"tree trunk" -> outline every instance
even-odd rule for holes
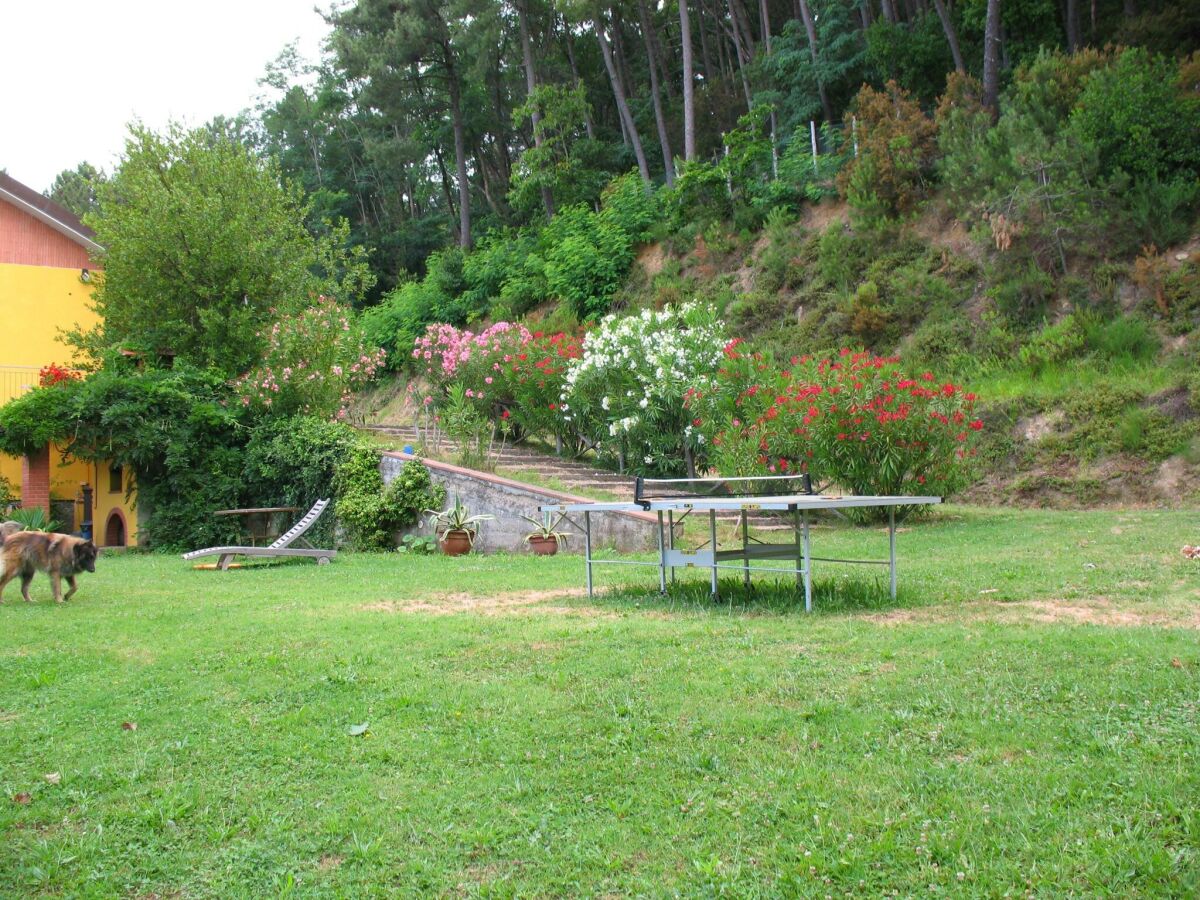
[[[871,0],[861,0],[860,5],[862,25],[864,29],[869,28],[874,20],[872,5]]]
[[[491,179],[488,174],[488,165],[484,148],[476,146],[474,154],[480,178],[480,186],[486,202],[492,211],[501,222],[506,221],[507,215],[496,199]],[[495,175],[495,168],[493,164],[492,168]]]
[[[536,78],[528,20],[528,0],[518,0],[516,5],[518,14],[520,33],[526,78],[527,94],[532,97],[536,88]],[[531,119],[534,143],[539,150],[544,142],[540,127],[540,113],[535,105],[531,111]],[[541,195],[547,218],[552,219],[555,211],[552,190],[544,184],[541,189]]]
[[[823,80],[819,72],[819,59],[817,37],[814,20],[807,0],[799,0],[800,9],[808,40],[817,83],[819,96],[825,121],[832,124],[834,120],[831,104]]]
[[[439,170],[441,183],[450,214],[452,218],[457,214],[456,206],[450,184],[450,177],[445,164],[445,160],[440,146],[435,144],[434,149],[434,154],[437,161]]]
[[[732,30],[732,40],[737,58],[738,70],[743,88],[748,111],[753,105],[752,94],[748,77],[747,69],[752,51],[748,49],[749,43],[748,36],[743,35],[738,16],[733,11],[737,0],[730,0],[730,26]]]
[[[569,27],[564,24],[565,42],[569,64],[572,72],[573,85],[576,89],[582,84],[574,50],[574,41]],[[584,121],[586,132],[590,140],[595,140],[596,136],[592,118],[587,106],[585,106]]]
[[[667,100],[673,99],[673,81],[668,63],[669,56],[664,47],[670,45],[669,28],[665,23],[662,30],[666,37],[662,37],[654,17],[650,15],[649,42],[652,51],[651,57],[658,70],[660,85]]]
[[[1065,0],[1065,7],[1064,12],[1067,47],[1069,53],[1076,53],[1080,46],[1078,0]]]
[[[998,98],[1000,58],[1001,54],[1000,19],[1001,0],[987,0],[985,27],[983,79],[982,89],[983,93],[983,105],[988,108],[994,122],[998,117]]]
[[[729,57],[729,43],[722,29],[723,24],[719,7],[714,6],[714,10],[712,14],[713,22],[713,33],[716,39],[719,71],[718,84],[722,81],[731,84],[735,76],[732,62]]]
[[[472,245],[470,199],[470,187],[468,179],[466,150],[465,123],[462,109],[461,86],[457,72],[454,66],[450,47],[444,44],[443,49],[454,137],[459,201],[459,244],[464,249],[470,249]]]
[[[955,28],[945,4],[944,0],[934,0],[935,7],[940,20],[947,40],[950,47],[956,71],[962,74],[966,71]]]
[[[652,185],[645,155],[625,94],[620,75],[615,65],[611,48],[604,32],[604,28],[599,17],[593,23],[594,30],[611,83],[619,115],[626,129],[637,160],[639,171],[647,190]]]
[[[703,2],[697,2],[697,21],[701,50],[701,55],[704,77],[706,81],[713,77],[714,71],[711,59],[708,37],[708,32],[705,21],[705,11]],[[684,20],[688,18],[688,10],[681,10],[680,14],[682,27]],[[682,46],[687,47],[690,55],[690,41],[686,40],[681,42]],[[690,20],[687,31],[690,36]],[[687,0],[680,0],[686,4]]]
[[[688,0],[678,0],[681,31],[683,81],[684,153],[686,163],[696,159],[694,86],[694,66]],[[707,57],[707,50],[705,50],[706,77],[709,77]],[[703,37],[703,23],[700,24]]]
[[[628,55],[625,51],[625,26],[619,5],[614,4],[610,9],[612,20],[609,32],[611,36],[610,44],[623,89],[627,100],[634,99],[634,87],[636,83],[628,59]]]
[[[765,54],[769,58],[772,53],[771,37],[768,0],[759,0],[761,37]],[[770,114],[770,135],[772,170],[772,177],[778,179],[778,164],[777,119],[775,110],[773,105]]]
[[[1136,17],[1139,13],[1136,0],[1124,0],[1123,7],[1123,13],[1126,18],[1131,18]]]
[[[665,181],[668,187],[673,186],[675,173],[674,168],[674,158],[671,148],[667,126],[662,106],[657,69],[653,61],[654,49],[651,31],[651,24],[644,0],[638,0],[638,10],[649,64],[648,67],[651,85],[651,97],[664,163]]]
[[[742,0],[728,0],[731,18],[737,25],[737,29],[742,44],[741,51],[748,64],[753,58],[755,53],[755,46],[752,29],[746,7]]]
[[[882,9],[883,15],[886,21],[893,25],[898,24],[898,21],[893,0],[882,0]]]

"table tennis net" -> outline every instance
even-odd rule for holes
[[[736,497],[785,496],[814,493],[810,476],[806,474],[789,475],[715,478],[686,478],[672,479],[636,478],[634,502],[647,506],[655,500],[677,500]]]

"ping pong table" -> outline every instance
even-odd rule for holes
[[[804,593],[806,611],[812,611],[812,562],[822,562],[888,566],[891,598],[896,598],[897,576],[896,547],[896,509],[941,503],[940,496],[882,496],[822,494],[814,491],[808,475],[709,479],[637,479],[634,500],[544,504],[538,509],[568,518],[581,513],[588,597],[593,595],[593,567],[597,565],[648,566],[659,569],[659,591],[666,593],[668,582],[675,583],[677,568],[709,569],[712,597],[718,599],[718,577],[721,570],[737,570],[749,588],[752,573],[793,574]],[[814,557],[811,552],[810,518],[816,511],[849,509],[880,506],[888,510],[888,560],[868,560]],[[591,523],[592,514],[648,512],[656,515],[658,561],[598,558],[593,555]],[[747,514],[761,512],[783,513],[792,523],[793,541],[769,544],[751,535]],[[707,540],[692,549],[676,546],[676,530],[689,516],[707,514]],[[718,513],[737,513],[741,546],[720,548],[717,537]],[[751,565],[757,561],[775,561],[775,566]]]

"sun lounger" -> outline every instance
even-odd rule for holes
[[[192,560],[207,556],[218,556],[217,568],[226,571],[237,556],[265,558],[282,557],[311,557],[320,565],[328,564],[336,554],[336,550],[315,548],[302,538],[304,534],[320,516],[329,504],[330,499],[321,499],[291,529],[267,547],[241,546],[226,546],[206,548],[183,554],[183,560]],[[292,547],[293,542],[303,546]]]

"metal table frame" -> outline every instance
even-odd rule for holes
[[[602,565],[654,567],[659,570],[659,590],[665,594],[668,582],[675,583],[677,568],[708,568],[713,600],[719,598],[718,577],[721,569],[740,571],[748,588],[752,572],[795,575],[798,587],[803,587],[806,611],[812,611],[812,562],[824,562],[888,566],[891,598],[895,600],[897,584],[896,507],[939,504],[941,497],[868,496],[827,496],[803,494],[762,497],[720,497],[652,500],[637,502],[597,502],[542,505],[539,510],[565,516],[582,513],[584,538],[584,556],[588,597],[593,595],[593,566]],[[888,560],[867,560],[815,557],[811,555],[810,514],[819,510],[832,510],[880,506],[888,509]],[[594,513],[622,513],[649,512],[656,515],[658,561],[594,558],[590,520]],[[793,541],[789,543],[766,543],[750,536],[747,515],[751,511],[772,511],[789,513],[793,523]],[[695,513],[708,513],[708,540],[693,549],[676,547],[676,527]],[[741,547],[720,549],[717,539],[717,512],[738,512],[740,520]],[[793,560],[792,566],[751,566],[753,560]]]

